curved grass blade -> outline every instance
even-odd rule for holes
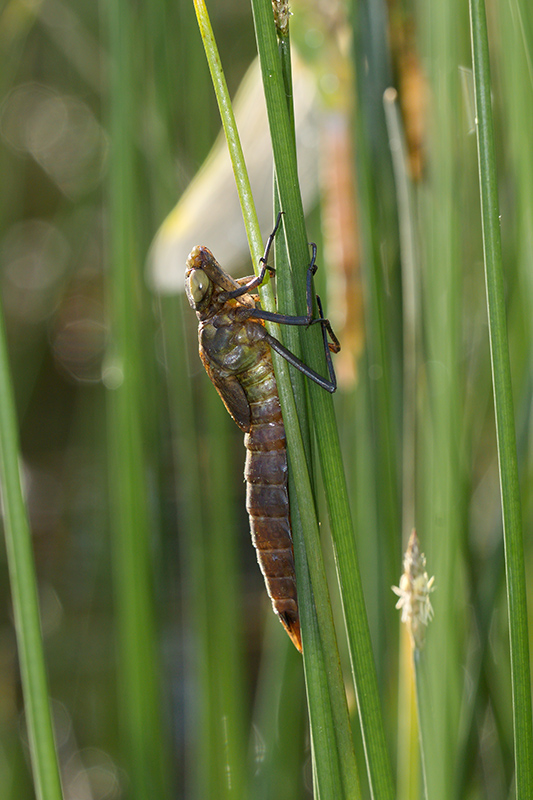
[[[20,453],[17,424],[2,311],[0,306],[0,477],[2,494],[5,536],[23,693],[35,790],[38,800],[60,800],[62,795],[49,702],[40,620],[37,583],[27,511],[23,497],[20,476]]]

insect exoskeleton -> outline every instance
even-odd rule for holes
[[[338,352],[340,346],[327,319],[322,317],[320,301],[317,297],[320,316],[313,319],[311,285],[316,268],[316,245],[308,269],[307,292],[307,316],[288,316],[266,311],[255,305],[256,289],[273,269],[268,263],[269,250],[281,219],[279,215],[276,226],[268,241],[258,275],[236,281],[222,269],[208,248],[199,246],[193,248],[187,260],[185,286],[188,299],[199,320],[199,352],[207,373],[235,422],[245,432],[246,458],[247,506],[253,543],[273,607],[297,649],[302,651],[287,482],[287,462],[285,432],[270,348],[284,357],[287,361],[329,392],[335,391],[336,381],[329,351]],[[265,329],[264,320],[308,327],[317,321],[322,327],[329,380],[306,365]],[[328,332],[333,342],[328,344]]]

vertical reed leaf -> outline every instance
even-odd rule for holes
[[[462,586],[458,578],[466,533],[462,468],[463,441],[461,437],[463,360],[460,348],[462,297],[460,261],[460,222],[457,199],[461,175],[458,169],[459,85],[457,67],[461,52],[458,19],[466,23],[466,16],[460,2],[451,1],[446,4],[421,5],[419,44],[427,71],[429,87],[427,134],[427,180],[420,182],[418,202],[421,236],[423,339],[420,403],[419,456],[416,528],[436,575],[435,617],[429,630],[422,662],[425,672],[427,693],[418,696],[420,720],[432,718],[433,724],[423,728],[428,795],[434,799],[447,800],[454,792],[463,679],[462,649],[467,633]]]
[[[362,728],[371,786],[376,795],[385,798],[393,796],[392,781],[386,748],[370,640],[354,543],[353,529],[331,396],[309,381],[308,386],[311,411],[315,426],[336,560]],[[304,313],[305,294],[303,289],[308,253],[296,165],[296,159],[285,96],[285,86],[282,74],[270,4],[264,0],[252,0],[255,27],[264,85],[280,203],[286,214],[285,221],[290,231],[287,240],[290,261],[296,283],[296,295],[299,313]],[[324,357],[320,331],[308,331],[301,337],[304,360],[316,369],[324,369]],[[319,602],[315,586],[315,600]]]
[[[356,87],[354,131],[354,147],[359,207],[364,308],[366,335],[365,347],[368,353],[368,370],[361,369],[361,381],[365,383],[369,397],[375,467],[374,478],[376,495],[377,551],[384,580],[379,588],[383,590],[395,580],[401,547],[400,537],[401,527],[397,465],[398,431],[395,425],[401,388],[395,375],[395,359],[400,357],[398,343],[401,339],[398,314],[400,304],[394,290],[398,288],[393,270],[396,255],[397,219],[394,201],[395,196],[382,100],[384,91],[391,85],[390,53],[387,47],[387,30],[386,3],[379,1],[359,0],[352,2],[353,54]],[[384,639],[393,632],[381,623],[377,643],[378,673],[381,678]],[[383,621],[387,620],[382,593],[378,589],[376,598]],[[364,421],[357,418],[358,426],[363,427]],[[359,503],[365,503],[365,498],[361,495]]]
[[[312,543],[312,555],[308,552],[312,579],[316,580],[315,595],[322,638],[322,646],[315,626],[307,626],[307,640],[305,620],[307,611],[311,613],[310,594],[305,591],[305,581],[300,579],[299,554],[296,555],[300,603],[303,626],[304,650],[324,647],[324,656],[329,665],[326,670],[309,670],[305,654],[304,659],[310,707],[311,729],[317,781],[321,797],[338,796],[343,784],[346,798],[358,791],[358,783],[345,698],[324,568],[321,555],[317,521],[301,435],[286,363],[281,358],[274,358],[288,441],[292,478],[298,488],[299,506],[303,528]],[[251,247],[253,261],[256,267],[262,254],[257,237],[258,229],[243,158],[228,95],[205,6],[200,0],[195,0],[195,6],[227,138]],[[272,52],[280,74],[279,58],[276,47],[271,4],[267,5],[267,21],[274,45]],[[277,85],[278,112],[289,119],[282,79]],[[276,310],[268,283],[260,294],[267,310]],[[341,760],[342,782],[338,773],[339,765],[336,758],[329,756],[333,741],[332,737],[336,738]],[[297,184],[293,192],[293,198],[300,208],[299,218],[303,227],[303,216]],[[294,135],[289,133],[284,139],[286,150],[294,150]],[[306,242],[300,263],[307,265],[309,256]],[[324,673],[330,677],[330,693],[324,690]],[[287,217],[294,204],[283,207]],[[292,515],[293,524],[298,517],[294,506]],[[256,19],[256,31],[263,29]],[[271,327],[279,337],[276,327]],[[289,157],[294,161],[294,152]],[[258,33],[258,44],[262,39]],[[315,721],[316,713],[320,718]]]
[[[286,398],[286,391],[281,380],[280,389],[288,438],[290,464],[295,490],[291,495],[292,512],[299,591],[307,585],[307,567],[302,557],[306,550],[317,615],[318,630],[322,640],[322,654],[319,647],[303,652],[308,683],[312,672],[318,677],[324,665],[330,677],[330,694],[345,794],[350,797],[359,792],[357,773],[334,632],[330,604],[315,515],[311,518],[308,498],[300,492],[306,479],[305,456],[300,444],[300,426],[293,416],[292,398]],[[276,201],[283,210],[286,253],[296,287],[303,293],[297,308],[288,306],[289,313],[304,313],[304,282],[309,256],[302,204],[297,175],[293,110],[290,100],[291,84],[288,34],[277,40],[270,3],[252,1],[255,28],[274,156],[277,195]],[[303,337],[306,364],[310,362],[308,337],[312,331],[306,330]],[[321,369],[324,370],[323,347],[321,337],[316,329],[319,347]],[[331,409],[331,400],[320,387],[317,392]],[[315,750],[314,754],[318,765],[328,756]],[[316,710],[310,700],[310,718],[313,725]],[[301,616],[305,619],[307,610],[304,603]],[[316,427],[318,439],[324,434]],[[305,411],[297,416],[304,419]],[[310,392],[318,387],[311,385]],[[323,728],[315,725],[315,731]]]
[[[109,166],[109,199],[111,267],[109,279],[109,308],[112,326],[112,337],[106,373],[109,392],[109,457],[111,485],[112,525],[118,649],[118,682],[120,694],[120,721],[132,796],[141,800],[167,797],[169,780],[166,770],[166,750],[161,724],[157,644],[153,611],[151,539],[152,527],[148,506],[143,414],[148,382],[144,374],[142,339],[140,327],[143,319],[140,248],[136,223],[138,208],[138,192],[135,179],[136,93],[137,80],[133,52],[135,30],[132,6],[122,0],[112,0],[102,6],[109,32],[110,84],[108,111],[112,145]]]
[[[491,85],[488,40],[484,0],[470,0],[472,55],[473,63],[484,258],[494,399],[502,506],[510,643],[516,782],[516,798],[533,797],[533,733],[525,572],[514,416],[505,305],[504,279],[501,246],[499,207],[491,100]]]
[[[39,612],[38,591],[28,517],[21,487],[18,430],[2,310],[0,306],[0,478],[6,545],[23,693],[25,708],[25,715],[36,796],[40,800],[61,800],[62,795],[50,709]]]

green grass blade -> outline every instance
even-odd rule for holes
[[[356,555],[348,496],[340,452],[340,446],[331,397],[314,384],[309,383],[310,406],[314,417],[331,529],[334,544],[351,657],[372,785],[376,797],[393,797],[392,781],[382,722],[375,670]],[[301,291],[309,257],[300,193],[298,187],[296,160],[284,93],[284,84],[276,44],[276,39],[269,4],[263,0],[254,0],[253,7],[261,63],[280,199],[289,225],[288,247],[293,273]],[[323,345],[319,331],[306,331],[302,338],[304,360],[316,369],[324,371]],[[296,290],[302,304],[306,293]]]
[[[252,5],[270,129],[274,154],[277,187],[281,206],[284,211],[284,222],[288,254],[296,285],[303,289],[309,255],[301,197],[298,182],[294,131],[291,110],[287,104],[286,93],[289,82],[286,73],[286,45],[282,42],[280,58],[270,4],[259,0],[253,0]],[[332,708],[335,717],[339,754],[345,789],[350,797],[359,788],[351,735],[345,714],[346,703],[340,682],[336,646],[319,537],[316,525],[303,521],[309,510],[308,502],[300,494],[305,471],[304,450],[297,432],[297,419],[292,419],[292,410],[285,405],[285,388],[280,382],[280,390],[288,439],[291,468],[295,477],[296,491],[305,537],[308,562],[327,668],[331,675],[337,677],[330,687]],[[311,356],[310,329],[304,332],[304,359],[325,374],[322,337],[317,329],[313,340],[318,343],[319,367]],[[310,396],[318,396],[321,407],[328,409],[338,443],[333,414],[331,397],[323,390],[309,382]],[[320,411],[314,417],[320,452],[325,429],[319,425],[324,418]],[[298,309],[293,309],[291,313],[303,313],[302,303]],[[297,441],[299,446],[296,453],[291,450]],[[333,485],[325,479],[326,491]],[[305,292],[300,292],[304,304]]]
[[[11,382],[3,316],[0,308],[0,471],[6,544],[23,692],[35,790],[38,800],[60,800],[62,795],[49,702],[40,620],[37,583],[27,511],[23,497],[20,476],[20,453],[13,390]]]
[[[313,583],[316,579],[315,594],[318,616],[330,683],[333,709],[329,708],[330,698],[319,690],[319,683],[310,679],[307,684],[308,692],[317,689],[319,693],[310,704],[316,702],[323,721],[333,712],[335,720],[312,727],[318,735],[328,731],[342,741],[340,749],[345,757],[342,766],[345,791],[354,796],[358,782],[346,704],[324,569],[321,556],[319,536],[312,491],[306,466],[306,460],[287,366],[283,359],[274,358],[279,391],[283,409],[292,475],[298,488],[299,504],[303,526],[314,553],[309,554]],[[232,111],[213,36],[204,4],[200,0],[196,0],[195,6],[227,138],[244,215],[254,264],[257,265],[263,252],[248,182]],[[335,759],[324,757],[326,748],[332,747],[331,735],[323,740],[323,747],[314,747],[319,787],[326,797],[332,791],[337,794],[341,785],[339,777],[335,777]],[[303,214],[298,186],[292,190],[292,203],[284,207],[286,216],[299,217],[301,224],[300,246],[304,242],[299,263],[307,264],[309,257],[303,224]],[[275,100],[280,114],[289,119],[282,78],[275,91]],[[276,61],[278,76],[280,71],[271,7],[269,3],[267,7],[269,31],[272,36],[273,49],[271,54]],[[260,294],[265,308],[276,310],[270,288],[268,283]],[[292,151],[290,156],[295,165],[294,138],[290,132],[288,139],[284,139],[287,151]],[[302,584],[300,598],[302,606],[308,608],[305,589]],[[310,641],[319,642],[315,632],[309,627]],[[299,213],[290,214],[295,203],[300,209]],[[276,326],[271,327],[273,334],[280,338]],[[287,124],[284,130],[291,131]]]
[[[252,755],[253,776],[249,794],[255,800],[296,800],[303,795],[301,776],[301,755],[306,735],[307,723],[304,685],[300,657],[273,614],[268,613],[265,622],[265,638],[256,690],[253,726],[256,733]]]
[[[210,71],[233,168],[247,234],[249,246],[255,271],[258,269],[259,260],[263,253],[263,245],[258,221],[243,153],[236,125],[230,98],[215,39],[206,6],[204,0],[194,0],[194,5]],[[275,306],[272,293],[267,291],[269,284],[265,284],[261,294],[265,309],[275,310]]]
[[[446,800],[454,793],[461,706],[464,688],[463,646],[468,633],[464,612],[465,600],[458,577],[466,533],[463,446],[459,431],[463,413],[463,353],[461,347],[462,280],[460,253],[461,218],[457,197],[461,183],[457,167],[459,114],[457,66],[461,41],[458,36],[458,19],[464,19],[464,7],[454,1],[422,8],[419,40],[431,88],[431,102],[427,138],[427,179],[417,185],[422,274],[421,279],[421,369],[417,377],[418,411],[417,486],[416,528],[436,575],[435,618],[428,632],[424,658],[428,690],[420,699],[419,718],[432,718],[434,723],[423,728],[428,793],[430,798]]]
[[[394,358],[401,355],[397,347],[401,332],[397,315],[398,304],[389,302],[387,287],[392,291],[396,277],[392,271],[396,256],[397,216],[393,201],[395,196],[382,100],[384,90],[391,85],[390,55],[386,43],[385,3],[358,0],[351,3],[353,32],[353,56],[356,79],[356,104],[354,130],[354,144],[360,212],[360,227],[363,280],[366,287],[364,293],[364,309],[369,365],[378,378],[369,381],[375,456],[375,475],[378,534],[382,542],[380,554],[387,587],[395,578],[397,565],[395,561],[400,551],[400,519],[397,467],[398,432],[396,425],[400,387],[395,379]],[[382,656],[383,636],[378,650],[378,673],[382,677],[383,669],[379,661]]]
[[[152,385],[146,375],[141,326],[144,320],[140,282],[142,264],[136,219],[138,190],[135,179],[136,94],[133,43],[136,32],[131,6],[121,0],[112,0],[103,8],[108,28],[111,69],[109,103],[109,123],[112,145],[109,164],[110,244],[109,303],[112,331],[106,374],[109,392],[109,462],[117,632],[121,731],[133,798],[166,798],[170,784],[159,692],[158,649],[153,606],[152,544],[153,528],[147,497],[146,460],[147,451],[145,409],[148,403],[147,387]]]
[[[502,507],[509,621],[516,780],[516,797],[524,798],[533,796],[533,733],[525,571],[515,429],[506,316],[494,136],[491,101],[491,86],[488,41],[484,0],[470,0],[471,25],[481,204],[485,272],[493,382]]]
[[[299,505],[292,502],[292,497],[298,497],[295,490],[291,496],[291,524],[293,532],[300,615],[304,648],[303,655],[313,759],[313,776],[315,784],[315,792],[318,798],[336,797],[341,798],[360,797],[356,767],[351,770],[347,768],[353,758],[353,745],[343,733],[343,721],[340,717],[346,705],[344,697],[337,698],[331,685],[340,675],[336,641],[326,641],[324,646],[321,632],[325,627],[322,617],[331,612],[325,575],[321,575],[326,597],[315,606],[313,602],[313,581],[314,573],[323,571],[323,564],[314,565],[307,562],[305,556],[308,537],[304,536],[305,515],[302,521]],[[299,479],[293,469],[291,480],[297,486]],[[333,658],[325,653],[327,646],[333,647]],[[333,632],[333,622],[329,620],[329,630]],[[333,667],[334,672],[332,677],[328,674]],[[342,752],[346,746],[352,751]],[[339,732],[336,726],[337,719],[340,725]]]

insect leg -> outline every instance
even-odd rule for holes
[[[286,315],[255,309],[250,313],[252,317],[283,324],[308,326],[317,323],[321,324],[325,354],[329,377],[328,381],[306,365],[276,339],[267,334],[270,346],[296,368],[327,391],[334,392],[337,386],[336,379],[331,357],[332,352],[336,353],[340,351],[340,343],[332,328],[328,319],[324,318],[322,304],[319,296],[316,297],[320,317],[312,319],[312,279],[317,269],[316,260],[317,248],[315,243],[311,243],[312,251],[312,257],[307,271],[306,292],[307,316],[301,316]],[[329,334],[331,342],[327,339]]]
[[[310,325],[312,316],[312,279],[317,270],[316,258],[317,252],[317,247],[315,243],[311,243],[312,253],[312,258],[307,270],[306,283],[306,292],[307,314]]]
[[[319,322],[326,325],[328,331],[332,337],[333,352],[337,352],[341,349],[337,338],[333,332],[329,321],[323,318],[322,305],[319,306],[320,314],[320,318],[313,319],[312,296],[312,279],[317,270],[316,258],[317,252],[317,247],[315,243],[310,243],[312,250],[312,256],[311,261],[307,270],[306,283],[306,302],[307,312],[306,316],[283,315],[276,312],[267,312],[257,308],[253,315],[254,317],[264,319],[270,321],[276,321],[282,324],[307,325],[308,326]],[[320,303],[318,296],[316,300]],[[277,224],[279,224],[279,215]],[[271,245],[267,244],[267,248]]]
[[[253,292],[251,291],[263,283],[267,270],[272,277],[275,273],[275,269],[265,263],[264,263],[258,276],[253,276],[248,282],[243,284],[240,288],[229,292],[224,292],[219,295],[219,299],[223,302]]]
[[[274,228],[267,240],[264,253],[261,259],[260,258],[260,263],[267,265],[269,253],[275,237],[280,225],[282,216],[284,212],[280,211],[278,214]]]
[[[311,243],[312,251],[312,258],[307,271],[306,288],[306,298],[307,312],[306,316],[286,315],[276,312],[269,312],[259,308],[254,310],[251,315],[255,318],[277,322],[282,324],[303,325],[308,326],[316,322],[320,322],[320,319],[313,320],[312,299],[312,279],[317,270],[316,259],[317,249],[316,244]],[[265,253],[269,250],[270,244],[271,234]],[[338,342],[333,334],[332,338]],[[279,216],[276,225],[279,225]]]
[[[336,353],[341,349],[339,340],[333,331],[330,323],[328,319],[324,318],[323,310],[320,298],[317,294],[316,297],[320,317],[312,320],[312,279],[318,268],[316,263],[317,247],[315,243],[310,243],[312,250],[312,258],[307,271],[306,286],[307,320],[309,324],[321,323],[323,331],[326,330],[329,334],[332,341],[327,343],[327,350]]]
[[[309,327],[314,324],[321,324],[325,339],[325,349],[329,352],[338,353],[341,348],[340,342],[334,332],[328,319],[323,317],[323,311],[321,302],[318,294],[316,297],[319,310],[320,316],[314,319],[310,319],[309,316],[300,316],[286,315],[275,312],[270,312],[256,308],[247,314],[248,317],[290,325],[297,325]],[[327,333],[331,338],[331,342],[327,341]]]
[[[279,212],[273,231],[268,237],[263,256],[260,259],[261,268],[258,276],[253,276],[238,289],[220,295],[220,299],[224,302],[227,300],[236,298],[250,292],[254,289],[262,284],[264,280],[267,270],[272,278],[275,273],[275,268],[267,264],[268,256],[276,234],[280,225],[283,212]]]
[[[337,353],[340,351],[341,347],[340,343],[330,324],[329,319],[324,318],[322,304],[319,296],[316,294],[316,298],[320,316],[319,318],[311,321],[311,324],[317,323],[321,324],[325,339],[325,350],[330,352]],[[331,338],[331,342],[327,340],[327,333]]]
[[[308,366],[283,345],[279,340],[264,331],[264,338],[269,344],[271,348],[284,358],[289,363],[310,379],[329,392],[334,393],[337,387],[336,377],[331,358],[331,354],[328,346],[327,333],[324,331],[324,339],[326,351],[326,359],[329,376],[329,380],[325,378]]]

